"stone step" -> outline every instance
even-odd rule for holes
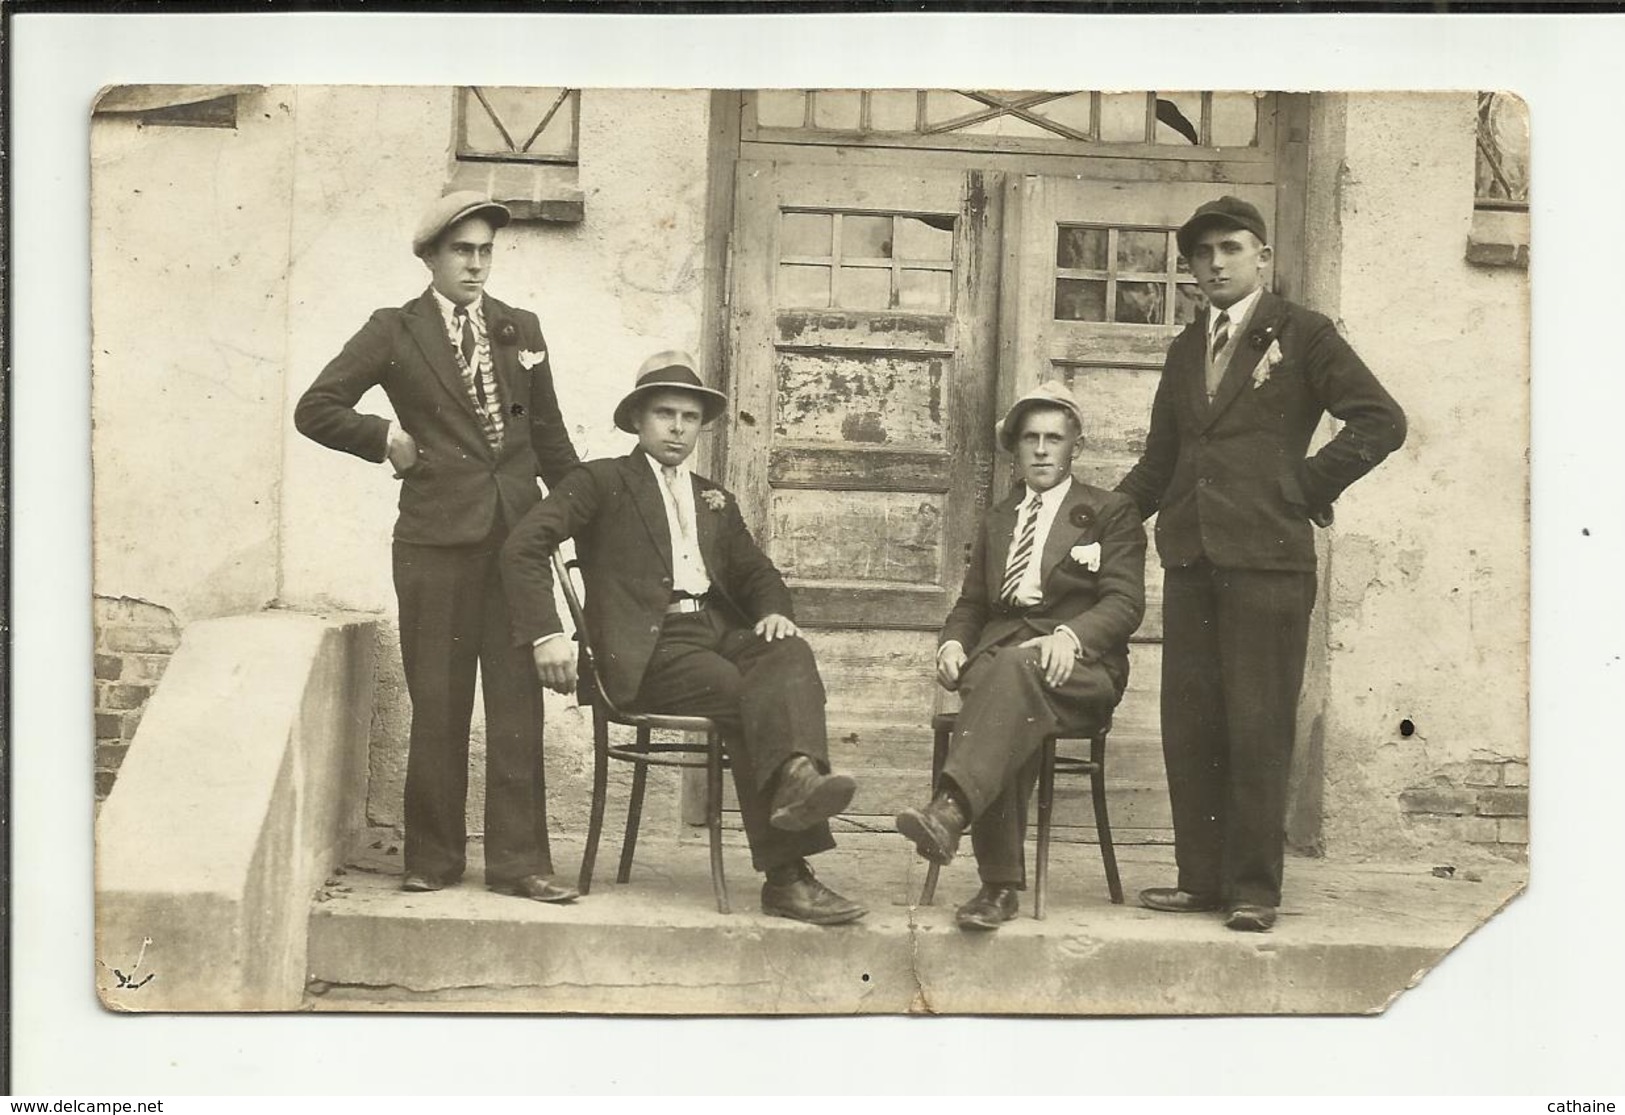
[[[1049,917],[1037,922],[1026,898],[1023,915],[994,934],[966,934],[953,926],[953,906],[976,889],[974,865],[964,856],[944,871],[937,906],[915,907],[924,867],[908,848],[845,848],[815,859],[821,879],[871,908],[867,919],[827,930],[761,915],[758,882],[743,848],[729,847],[727,861],[734,914],[714,909],[703,846],[645,835],[631,883],[617,886],[610,855],[591,894],[569,907],[546,906],[490,893],[478,885],[480,861],[474,854],[466,883],[431,895],[398,891],[398,859],[365,863],[332,880],[310,909],[307,1007],[314,1010],[579,1012],[594,1013],[903,1013],[1140,1014],[1375,1013],[1523,886],[1521,868],[1486,869],[1479,883],[1434,878],[1425,870],[1294,859],[1288,865],[1289,890],[1280,925],[1268,936],[1228,932],[1213,917],[1160,915],[1131,904],[1137,889],[1170,882],[1173,865],[1166,849],[1129,849],[1120,857],[1129,906],[1108,903],[1094,848],[1063,845],[1055,848]],[[559,865],[573,870],[578,849],[562,848]]]

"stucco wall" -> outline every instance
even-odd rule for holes
[[[1482,803],[1427,817],[1407,815],[1399,801],[1406,789],[1466,787],[1504,764],[1509,785],[1527,759],[1529,341],[1527,272],[1468,265],[1464,254],[1473,212],[1474,94],[1321,95],[1314,102],[1309,193],[1309,301],[1337,319],[1353,344],[1407,411],[1411,428],[1406,446],[1339,501],[1323,589],[1328,621],[1325,733],[1324,840],[1330,854],[1458,854],[1515,847],[1524,821],[1481,816]]]
[[[279,467],[284,431],[280,410],[287,345],[288,196],[294,123],[288,93],[271,90],[241,98],[238,129],[138,126],[130,116],[98,115],[92,123],[92,387],[95,589],[100,596],[141,598],[170,609],[181,622],[261,608],[276,596]],[[72,375],[78,354],[62,352],[62,375]]]

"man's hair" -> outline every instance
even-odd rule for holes
[[[1022,411],[1015,435],[1019,438],[1026,428],[1027,422],[1032,415],[1046,411],[1053,411],[1061,413],[1066,417],[1074,435],[1081,438],[1083,433],[1082,426],[1077,414],[1062,404],[1039,401],[1029,405]]]

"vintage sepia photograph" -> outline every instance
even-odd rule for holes
[[[95,989],[111,1012],[481,1012],[620,1015],[1364,1015],[1384,1012],[1529,883],[1530,815],[1530,108],[1513,90],[541,87],[516,85],[116,84],[97,95],[89,127],[95,753]]]

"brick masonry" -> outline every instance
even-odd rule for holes
[[[1452,765],[1435,773],[1429,782],[1404,789],[1397,798],[1405,829],[1421,843],[1468,845],[1504,858],[1526,859],[1529,836],[1529,774],[1527,762],[1519,760],[1474,761]]]
[[[97,596],[94,601],[95,649],[93,669],[95,692],[95,726],[94,781],[97,800],[104,799],[111,790],[151,694],[155,690],[180,640],[181,630],[170,610],[143,600]]]

